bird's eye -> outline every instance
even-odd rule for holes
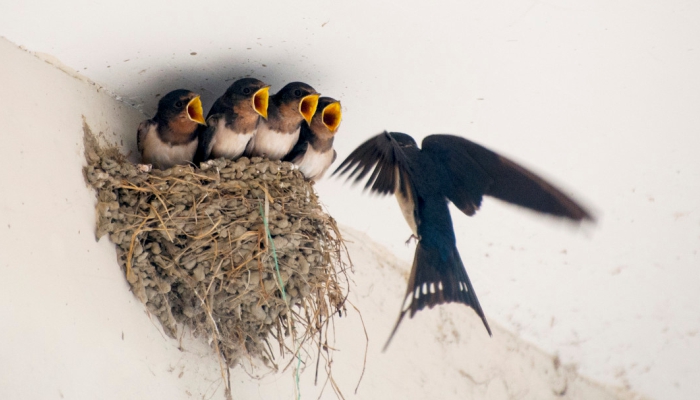
[[[244,88],[243,90],[243,94],[247,95],[251,93],[251,89],[249,88]]]
[[[182,101],[177,101],[175,105],[176,107],[181,108],[183,105]]]
[[[302,91],[298,89],[294,91],[294,95],[297,97],[301,97],[302,93]]]

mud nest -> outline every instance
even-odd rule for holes
[[[333,219],[322,210],[312,186],[290,163],[262,159],[212,160],[197,169],[191,166],[177,166],[167,170],[144,172],[114,149],[101,149],[86,130],[86,180],[97,192],[97,238],[107,235],[116,246],[118,261],[134,294],[161,323],[166,333],[174,338],[187,326],[195,336],[205,338],[231,367],[245,354],[275,365],[271,342],[278,342],[282,356],[286,350],[293,353],[308,345],[321,346],[323,328],[335,313],[344,312],[346,289],[340,284],[342,271],[341,250],[343,244]]]

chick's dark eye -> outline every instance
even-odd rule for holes
[[[302,95],[302,91],[298,89],[294,91],[294,95],[297,97],[300,97]]]
[[[177,101],[175,105],[176,107],[181,108],[183,105],[182,101]]]
[[[243,94],[247,95],[251,93],[251,89],[249,88],[244,88],[243,90]]]

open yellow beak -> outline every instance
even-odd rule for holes
[[[327,105],[323,110],[321,115],[323,124],[326,126],[331,133],[335,133],[339,126],[342,118],[342,114],[341,107],[339,102],[334,102]]]
[[[191,120],[203,125],[207,125],[205,119],[203,115],[203,109],[201,101],[199,96],[195,96],[187,105],[187,111],[188,115]]]
[[[254,110],[261,116],[265,119],[267,119],[267,113],[269,101],[269,90],[270,86],[265,86],[257,91],[253,96],[252,101]]]
[[[299,111],[305,120],[310,124],[318,105],[318,100],[321,94],[311,94],[302,98],[302,99],[299,105]]]

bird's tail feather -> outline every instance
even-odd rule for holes
[[[438,248],[426,245],[419,240],[417,247],[404,301],[398,320],[384,347],[385,351],[405,315],[410,312],[410,317],[427,306],[431,308],[439,304],[454,302],[462,303],[472,308],[482,320],[490,337],[492,333],[460,257],[456,247],[449,250],[446,259]]]

